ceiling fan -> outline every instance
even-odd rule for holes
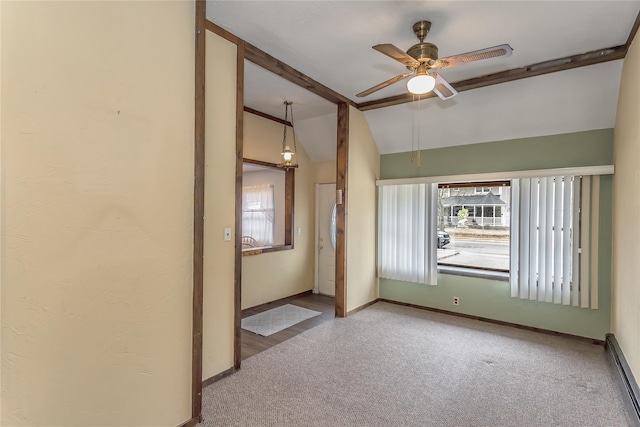
[[[432,90],[442,99],[448,99],[456,95],[457,91],[438,73],[430,70],[452,68],[466,63],[503,56],[508,57],[512,52],[511,46],[505,44],[438,59],[438,49],[436,45],[424,41],[431,27],[431,22],[423,20],[413,24],[413,32],[420,41],[408,49],[406,53],[392,44],[378,44],[372,48],[405,65],[409,72],[399,75],[357,94],[356,97],[365,97],[383,88],[412,76],[407,85],[408,90],[415,94],[423,94]]]

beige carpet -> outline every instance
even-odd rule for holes
[[[547,335],[385,303],[378,303],[346,319],[333,319],[243,362],[241,371],[204,389],[203,412],[205,426],[557,426],[627,426],[628,422],[620,395],[606,359],[603,347],[578,340]]]

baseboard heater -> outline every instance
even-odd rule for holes
[[[613,369],[616,380],[621,390],[623,399],[628,413],[630,422],[635,426],[640,426],[640,391],[628,364],[616,339],[613,334],[607,334],[605,338],[605,350],[609,356],[609,360]]]

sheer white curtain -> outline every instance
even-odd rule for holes
[[[274,188],[273,184],[265,185],[249,186],[243,187],[242,224],[242,235],[252,237],[264,246],[273,245],[274,241],[274,220],[275,216],[274,203]]]
[[[437,204],[437,184],[423,184],[389,185],[383,185],[379,187],[379,200],[378,213],[379,217],[378,236],[378,277],[433,285],[437,285],[437,232],[436,228]]]
[[[588,307],[590,275],[589,268],[583,269],[589,265],[589,225],[588,214],[591,209],[590,203],[591,193],[589,189],[590,177],[556,176],[552,177],[513,179],[512,184],[511,248],[510,284],[512,297],[569,305]],[[581,212],[587,214],[582,216],[583,223],[581,232]],[[597,298],[595,304],[591,303],[591,308],[597,308]],[[582,182],[583,178],[587,181],[585,186]],[[585,304],[584,295],[588,296]]]

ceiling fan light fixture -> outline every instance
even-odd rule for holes
[[[413,77],[409,80],[407,84],[407,88],[411,93],[421,95],[429,92],[433,90],[435,86],[435,78],[429,74],[425,73],[426,74],[420,74]]]

